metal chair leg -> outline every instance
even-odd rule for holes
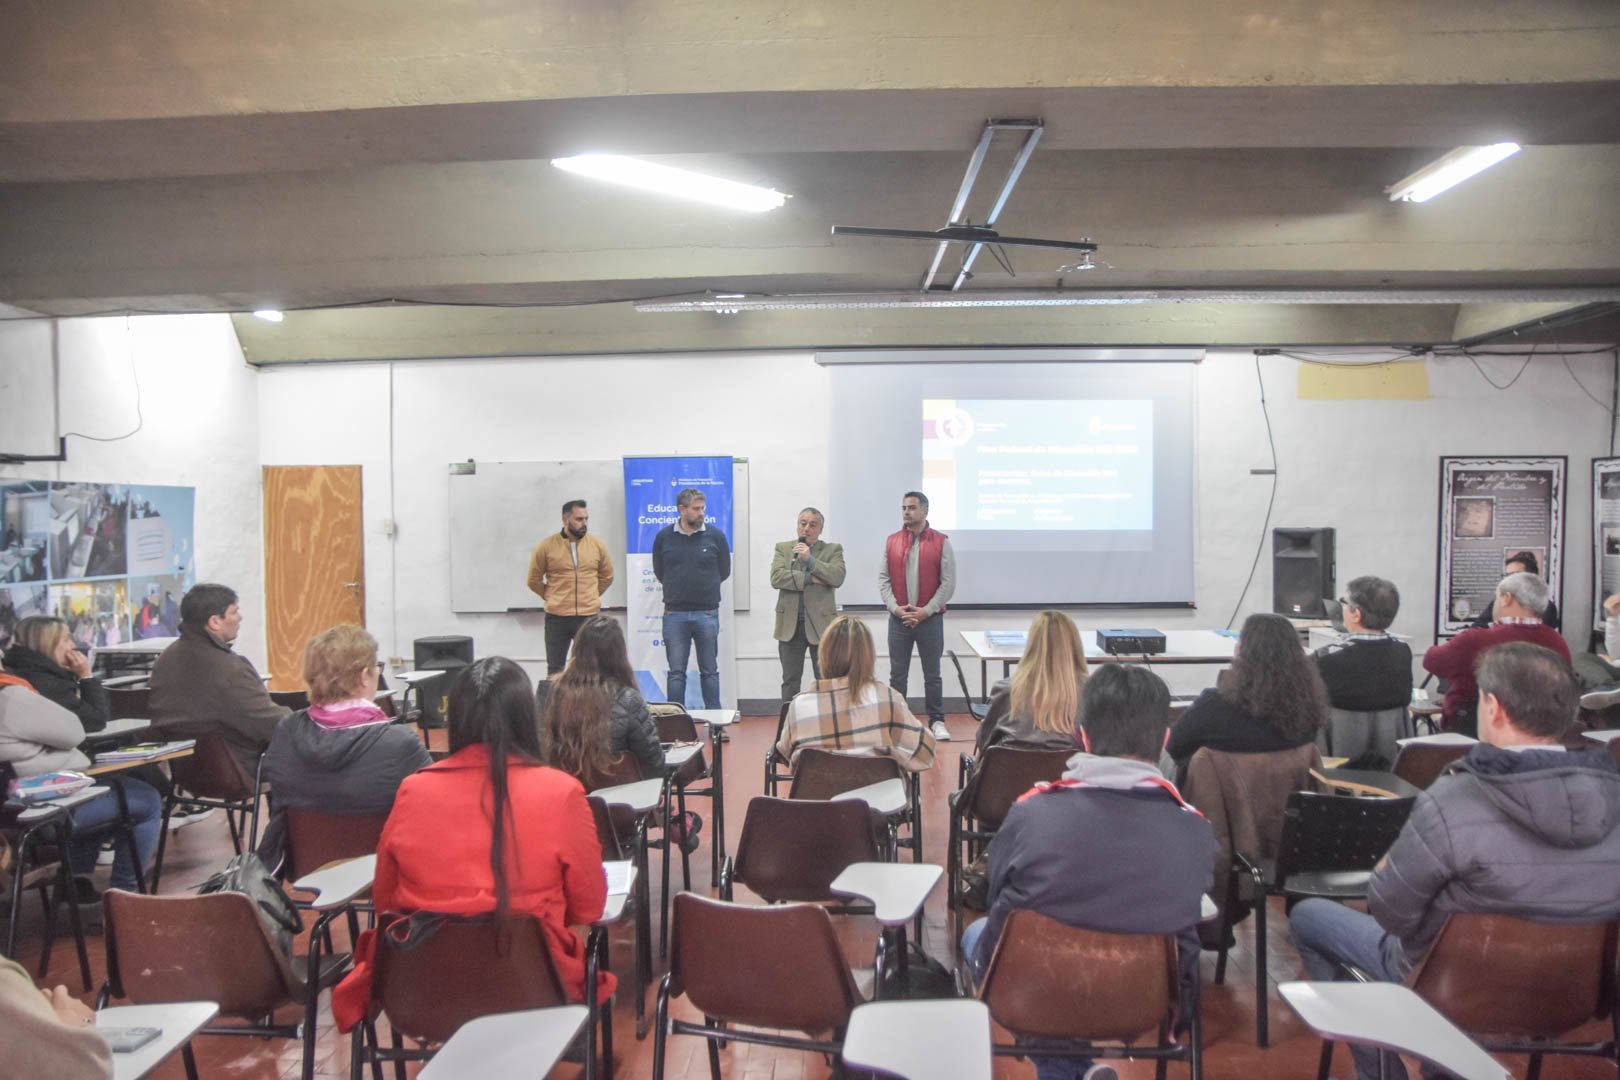
[[[1256,1016],[1257,1045],[1264,1050],[1269,1044],[1266,955],[1266,924],[1267,894],[1258,891],[1255,900],[1255,944]]]
[[[719,1058],[720,1043],[713,1039],[706,1039],[711,1076],[711,1080],[723,1080]],[[716,1026],[712,1019],[705,1017],[705,1026],[711,1028]]]
[[[670,978],[667,974],[661,982],[656,1002],[655,1013],[655,1039],[652,1080],[663,1080],[664,1076],[668,1033],[668,1011],[670,988]]]
[[[1334,1044],[1332,1040],[1324,1039],[1321,1048],[1318,1073],[1318,1080],[1329,1080]]]
[[[164,799],[163,810],[158,846],[155,854],[153,868],[151,876],[151,893],[156,895],[159,891],[159,884],[164,857],[166,849],[170,822],[176,801],[172,795]]]

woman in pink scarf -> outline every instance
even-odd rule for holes
[[[306,649],[303,669],[312,705],[283,719],[274,732],[263,761],[263,778],[270,783],[270,817],[259,848],[260,857],[273,869],[283,860],[285,841],[285,812],[289,807],[315,809],[334,814],[387,815],[402,779],[431,763],[428,752],[412,729],[395,725],[374,702],[379,676],[376,641],[362,627],[340,624],[313,638]]]

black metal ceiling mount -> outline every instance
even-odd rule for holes
[[[994,249],[1000,247],[1029,247],[1078,251],[1089,254],[1097,251],[1098,245],[1089,240],[1071,241],[1002,236],[993,228],[1043,133],[1043,120],[1037,119],[992,119],[987,121],[971,157],[945,227],[934,231],[834,225],[831,229],[832,235],[853,235],[935,241],[937,245],[931,264],[921,284],[922,291],[956,291],[972,277],[971,268],[980,251],[988,245],[1010,274],[1010,264]],[[1024,137],[985,221],[980,225],[973,225],[963,217],[969,197],[975,185],[993,139],[997,132],[1023,132]],[[954,278],[949,285],[935,282],[946,251],[952,242],[970,245]]]

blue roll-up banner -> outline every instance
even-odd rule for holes
[[[662,628],[664,610],[663,587],[654,574],[652,564],[653,543],[658,532],[677,521],[676,495],[684,488],[697,488],[705,493],[705,527],[722,531],[730,545],[733,535],[734,480],[732,456],[715,457],[640,457],[623,459],[626,516],[627,646],[644,698],[650,702],[665,702],[667,667]],[[723,707],[736,707],[737,690],[732,580],[729,576],[722,584],[719,617],[718,663]],[[689,659],[685,706],[690,710],[704,707],[694,648]]]

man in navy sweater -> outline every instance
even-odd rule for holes
[[[720,683],[717,664],[721,583],[730,576],[731,558],[728,540],[721,530],[705,526],[706,495],[697,488],[686,488],[677,493],[678,520],[655,535],[652,553],[653,572],[664,588],[663,634],[668,668],[666,694],[668,701],[685,706],[688,661],[695,642],[704,708],[721,708]]]

